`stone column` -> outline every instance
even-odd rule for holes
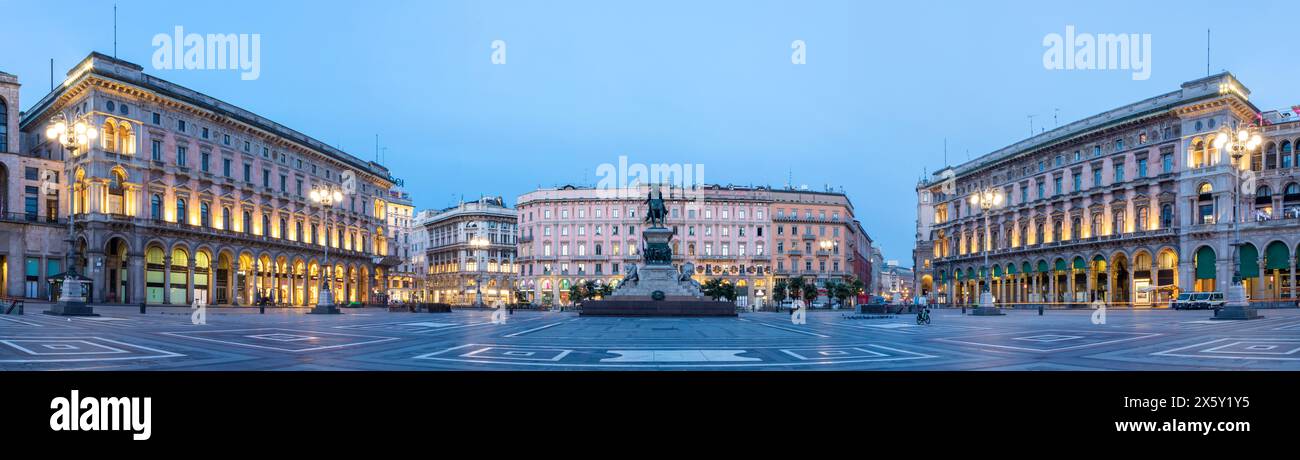
[[[146,302],[146,282],[143,253],[138,254],[127,254],[127,261],[129,268],[129,287],[132,302]]]
[[[106,289],[105,263],[103,251],[98,251],[88,250],[86,255],[87,261],[87,271],[86,275],[91,278],[94,286],[94,292],[92,298],[87,301],[102,303],[106,301]]]
[[[188,260],[186,270],[187,270],[186,295],[185,304],[190,305],[195,297],[195,271],[196,267],[195,262],[196,257],[192,254]]]
[[[171,261],[172,257],[170,252],[166,252],[164,255],[164,279],[163,302],[165,304],[171,304],[171,268],[172,266]]]

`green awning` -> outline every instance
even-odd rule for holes
[[[1022,263],[1022,272],[1027,273],[1025,274],[1032,273],[1033,273],[1033,268],[1030,263],[1027,261]]]
[[[1100,254],[1093,257],[1092,261],[1095,262],[1105,262],[1105,258],[1101,255]]]
[[[993,276],[996,277],[1001,277],[1002,275],[1002,270],[1001,266],[997,265],[996,265],[992,267]]]
[[[938,273],[938,282],[941,284],[946,283],[946,271],[940,270]]]
[[[1279,241],[1275,241],[1266,248],[1266,268],[1270,270],[1286,270],[1290,269],[1290,255],[1287,245]]]
[[[1063,259],[1058,259],[1055,263],[1055,271],[1068,271],[1068,266],[1067,262]]]
[[[1243,244],[1240,248],[1240,255],[1239,268],[1240,274],[1243,279],[1251,278],[1255,278],[1259,276],[1258,259],[1258,251],[1254,245],[1250,244]]]
[[[1086,270],[1086,261],[1081,257],[1076,257],[1073,261],[1073,268],[1082,270]]]
[[[958,269],[954,271],[954,279],[959,282],[963,279],[963,274],[962,270]]]
[[[974,279],[976,278],[974,268],[968,268],[966,272],[966,278],[969,279]]]
[[[1049,271],[1047,262],[1044,260],[1040,260],[1038,263],[1037,267],[1037,271],[1040,272],[1044,272],[1044,273]]]
[[[1197,250],[1195,254],[1195,275],[1196,279],[1212,279],[1216,278],[1216,256],[1214,250],[1208,246],[1204,246]]]
[[[1006,272],[1009,274],[1014,275],[1018,273],[1016,265],[1013,263],[1009,263],[1006,268]]]

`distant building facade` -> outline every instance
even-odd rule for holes
[[[507,303],[515,302],[513,285],[517,271],[516,251],[517,227],[516,211],[506,205],[502,197],[484,197],[475,201],[467,202],[426,215],[421,218],[428,240],[425,256],[428,271],[425,287],[429,301],[461,305]]]
[[[680,268],[688,262],[694,266],[693,277],[700,283],[716,277],[737,286],[739,305],[770,301],[774,280],[798,276],[813,281],[848,278],[853,272],[854,255],[860,227],[854,227],[852,207],[843,193],[712,185],[689,191],[665,186],[663,190],[668,212],[666,225],[676,231],[672,244],[674,265]],[[570,304],[569,287],[588,280],[616,286],[628,264],[638,264],[648,185],[622,194],[589,187],[568,186],[535,190],[521,196],[517,207],[520,221],[518,289],[534,304]]]
[[[1296,297],[1296,255],[1300,250],[1300,192],[1295,144],[1300,138],[1300,120],[1293,111],[1261,113],[1249,100],[1250,93],[1232,74],[1224,73],[1183,83],[1178,90],[1111,110],[1037,135],[955,167],[944,167],[918,184],[917,246],[914,254],[920,293],[933,293],[938,302],[975,303],[980,287],[988,284],[999,303],[1082,303],[1100,300],[1115,305],[1149,306],[1165,304],[1180,291],[1226,291],[1238,267],[1253,302],[1293,302]],[[1258,178],[1255,193],[1235,194],[1236,176],[1230,155],[1213,147],[1215,134],[1224,126],[1235,128],[1264,121],[1262,147],[1235,166],[1253,171]],[[1004,206],[992,210],[988,223],[966,198],[987,186],[1006,196]],[[1239,220],[1242,237],[1241,258],[1234,254],[1233,224]]]

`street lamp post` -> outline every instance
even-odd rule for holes
[[[996,316],[1003,315],[1000,309],[995,306],[991,290],[992,274],[989,268],[989,256],[988,243],[991,235],[989,210],[1002,204],[1003,198],[1001,191],[993,188],[985,188],[971,195],[969,201],[972,206],[980,209],[984,218],[984,236],[980,239],[981,249],[984,254],[983,270],[987,276],[983,276],[985,283],[980,293],[978,306],[972,314],[979,316]]]
[[[327,184],[325,185],[313,185],[310,195],[310,200],[321,206],[321,210],[325,241],[324,258],[324,266],[321,271],[321,280],[317,305],[308,313],[315,314],[337,314],[342,313],[336,306],[330,289],[332,270],[328,257],[330,242],[330,230],[328,224],[329,212],[333,205],[341,202],[343,198],[343,192],[338,188]],[[328,269],[330,275],[326,274]]]
[[[88,152],[91,144],[98,136],[96,129],[82,121],[70,123],[63,115],[59,115],[45,131],[47,139],[60,145],[68,151],[69,162],[68,173],[68,211],[67,266],[61,288],[60,301],[44,313],[55,315],[74,316],[96,316],[87,302],[81,277],[76,268],[78,257],[77,253],[74,222],[75,211],[73,198],[75,193],[75,159],[77,150],[84,146]]]
[[[1240,256],[1241,244],[1239,219],[1241,212],[1241,173],[1250,166],[1242,160],[1245,154],[1258,148],[1262,141],[1257,128],[1254,124],[1238,129],[1234,132],[1225,125],[1214,138],[1213,145],[1220,150],[1227,149],[1232,160],[1231,166],[1234,174],[1234,184],[1233,195],[1234,199],[1232,224],[1234,232],[1232,257],[1233,271],[1232,284],[1227,293],[1227,301],[1224,307],[1216,311],[1214,319],[1226,319],[1239,320],[1260,318],[1256,310],[1249,305],[1240,269]]]

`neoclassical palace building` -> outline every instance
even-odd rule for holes
[[[674,263],[679,269],[687,263],[694,265],[694,278],[701,283],[717,277],[737,287],[740,306],[770,302],[770,290],[776,280],[800,277],[812,283],[846,279],[863,274],[854,267],[870,272],[869,262],[860,260],[859,244],[871,242],[859,222],[854,220],[853,206],[844,192],[709,184],[689,193],[678,187],[663,187],[668,213],[666,225],[676,233],[671,242]],[[569,287],[588,281],[618,285],[628,264],[638,264],[649,186],[643,185],[627,193],[572,185],[555,188],[543,188],[520,195],[517,207],[519,219],[519,276],[516,285],[529,301],[541,304],[569,304]]]
[[[424,254],[427,265],[426,297],[434,302],[465,305],[481,302],[486,305],[515,302],[511,286],[515,278],[517,231],[516,211],[506,205],[503,197],[484,197],[437,211],[425,212],[420,222],[427,236],[427,244]]]
[[[393,182],[386,168],[358,158],[239,107],[143,73],[140,66],[94,52],[69,71],[65,80],[21,116],[21,158],[50,162],[57,171],[46,190],[8,188],[9,193],[35,196],[25,204],[27,212],[60,225],[65,239],[67,208],[60,208],[71,182],[74,235],[80,271],[93,280],[92,301],[113,303],[189,304],[197,299],[216,305],[249,305],[260,295],[282,305],[314,305],[322,277],[332,273],[332,287],[339,302],[367,302],[386,285],[385,270],[396,263],[388,252],[385,230],[386,195]],[[60,118],[96,127],[99,136],[72,151],[46,139],[45,130]],[[330,185],[344,190],[343,201],[327,209],[308,198],[313,187]],[[7,284],[9,295],[24,295],[11,281]],[[42,256],[37,263],[52,264],[58,257]],[[36,270],[41,280],[56,269]],[[11,165],[7,175],[11,185],[17,177]],[[59,256],[64,251],[51,247],[50,254]],[[20,201],[9,195],[10,206]]]
[[[1241,221],[1241,272],[1251,299],[1258,304],[1296,300],[1296,257],[1300,236],[1300,195],[1295,144],[1300,138],[1300,121],[1291,113],[1261,113],[1249,100],[1250,92],[1232,74],[1224,73],[1184,83],[1178,90],[1111,110],[1034,136],[961,165],[945,167],[918,183],[917,243],[914,255],[918,290],[941,303],[976,303],[981,286],[989,283],[998,304],[1083,303],[1101,300],[1113,305],[1151,306],[1164,304],[1179,291],[1226,291],[1234,274],[1234,221]],[[1258,186],[1254,194],[1234,194],[1237,179],[1230,155],[1213,147],[1214,135],[1224,126],[1234,127],[1262,123],[1263,147],[1244,158],[1241,167],[1257,170]],[[971,203],[970,195],[990,189],[1004,198],[990,210],[987,226],[980,207]]]

